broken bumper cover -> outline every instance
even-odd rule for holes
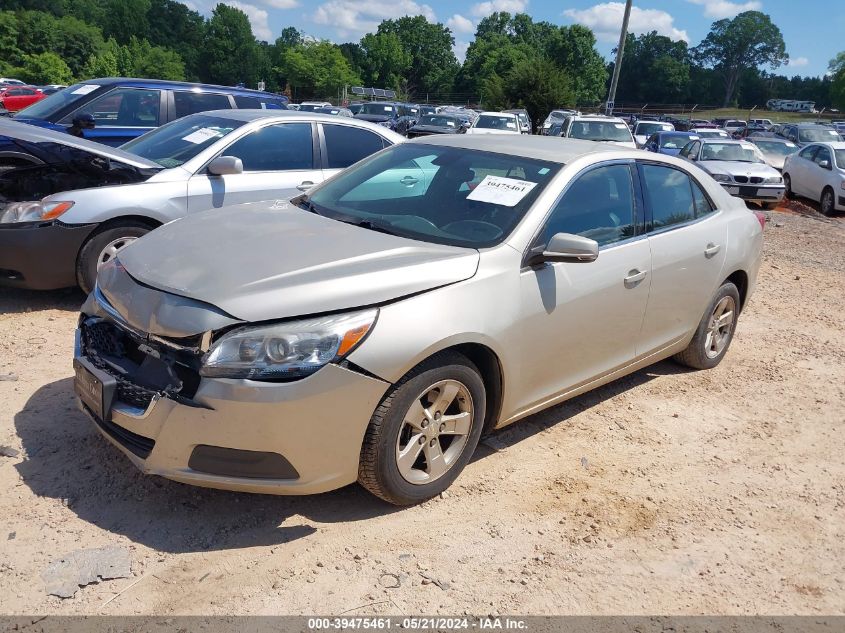
[[[101,420],[77,397],[81,408],[93,419],[102,435],[121,450],[143,472],[198,486],[255,493],[299,495],[326,492],[357,481],[360,450],[370,418],[389,384],[337,365],[327,365],[311,376],[294,382],[273,383],[245,380],[202,378],[190,405],[166,397],[154,398],[145,410],[116,400],[105,420]],[[76,360],[85,362],[86,358],[77,341]]]
[[[0,286],[7,286],[40,290],[50,290],[76,285],[76,258],[83,243],[94,230],[97,225],[67,225],[56,222],[46,223],[0,224]]]

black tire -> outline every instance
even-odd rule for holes
[[[104,248],[109,244],[122,238],[139,238],[155,228],[140,221],[127,220],[118,224],[106,225],[91,235],[81,248],[76,262],[76,276],[78,285],[86,293],[90,293],[96,282],[98,260]]]
[[[794,198],[795,196],[792,190],[791,185],[791,178],[788,173],[784,173],[783,178],[785,190],[784,194],[786,198]]]
[[[687,348],[673,357],[676,362],[695,369],[710,369],[718,365],[726,354],[734,335],[740,310],[740,296],[737,288],[732,282],[725,282],[717,291],[708,306],[690,343]],[[708,351],[708,334],[715,309],[725,297],[730,297],[733,301],[733,315],[732,324],[724,346],[717,354],[713,355],[712,350]]]
[[[389,390],[374,413],[365,435],[360,455],[358,482],[374,495],[392,504],[401,506],[416,504],[438,495],[450,486],[469,461],[477,445],[483,428],[485,416],[486,390],[479,371],[471,361],[458,352],[443,352],[432,357],[414,368]],[[444,474],[433,481],[422,484],[415,484],[408,481],[400,473],[396,458],[397,442],[404,425],[404,419],[415,399],[427,388],[443,380],[456,380],[466,387],[472,399],[472,421],[463,450]]]
[[[765,210],[772,210],[776,208],[777,207],[777,203],[771,202],[767,202],[765,203],[761,203],[761,207]]]
[[[826,187],[822,193],[820,201],[820,210],[823,215],[828,216],[834,215],[835,211],[835,199],[833,190],[829,187]]]

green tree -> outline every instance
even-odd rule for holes
[[[840,109],[845,109],[845,51],[836,54],[838,55],[830,61],[828,69],[831,77],[830,92],[830,97],[832,105]]]
[[[21,61],[23,53],[18,47],[18,21],[14,12],[10,11],[0,12],[0,48],[3,52],[2,58],[0,58],[0,71],[4,75],[12,74],[10,70],[15,64]]]
[[[687,44],[682,41],[676,41],[652,31],[638,36],[628,34],[626,40],[624,65],[617,91],[617,100],[639,103],[658,103],[681,102],[686,98],[689,88],[691,63]]]
[[[327,41],[309,43],[286,49],[282,55],[282,63],[277,71],[286,78],[289,85],[295,89],[299,98],[317,97],[330,98],[336,97],[345,85],[360,84],[361,80],[353,71],[337,45]]]
[[[241,10],[219,3],[214,9],[206,29],[206,34],[201,61],[204,80],[225,85],[235,85],[241,82],[254,87],[259,79],[257,70],[258,54],[257,44],[252,32],[247,15]]]
[[[379,25],[376,35],[394,35],[399,41],[405,54],[410,56],[411,61],[403,76],[407,81],[408,91],[411,99],[418,99],[435,94],[450,92],[459,66],[453,51],[454,39],[450,30],[441,24],[431,24],[422,15],[402,17],[394,20],[385,20]]]
[[[185,63],[185,73],[188,79],[194,81],[198,80],[200,72],[199,64],[205,33],[205,20],[199,13],[190,9],[182,3],[175,0],[150,0],[150,8],[147,14],[149,29],[148,39],[152,45],[171,49],[177,52]]]
[[[766,14],[756,11],[746,11],[731,19],[724,19],[714,22],[708,35],[693,51],[696,60],[706,66],[711,66],[722,78],[724,85],[723,107],[727,107],[733,102],[738,83],[743,70],[767,65],[776,68],[789,60],[781,31]]]
[[[17,14],[18,48],[24,53],[32,55],[48,52],[53,52],[63,59],[74,75],[79,74],[91,55],[96,53],[104,44],[100,29],[71,16],[56,17],[39,11],[24,11]]]
[[[185,65],[179,54],[172,50],[152,45],[146,40],[142,40],[132,37],[126,47],[129,53],[129,57],[132,61],[132,76],[157,79],[180,80],[185,80]]]
[[[15,74],[22,80],[32,84],[70,84],[74,80],[70,69],[61,57],[50,52],[31,55],[24,55],[22,63]]]
[[[605,98],[608,75],[603,58],[596,49],[596,38],[590,29],[581,25],[555,27],[543,22],[535,24],[535,28],[543,37],[538,37],[544,44],[543,51],[570,80],[574,104],[598,103]]]
[[[394,33],[380,33],[378,34],[367,34],[361,40],[360,47],[363,53],[362,66],[363,82],[368,86],[398,90],[402,87],[402,79],[406,77],[412,63],[412,57],[404,48],[398,36]]]
[[[506,92],[511,103],[526,109],[532,121],[539,122],[552,110],[563,104],[574,103],[575,94],[570,80],[554,61],[542,55],[541,57],[520,62],[510,72],[505,80]]]
[[[120,44],[128,44],[132,37],[143,39],[147,37],[149,32],[148,14],[151,6],[150,0],[100,0],[102,9],[102,15],[100,24],[105,38],[114,37]]]

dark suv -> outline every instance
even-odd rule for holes
[[[286,109],[287,97],[256,90],[183,82],[147,79],[113,78],[102,78],[89,80],[66,88],[32,105],[15,115],[16,120],[59,131],[67,131],[77,114],[88,113],[94,117],[96,128],[84,130],[85,138],[113,146],[118,146],[170,121],[198,112],[221,109]]]

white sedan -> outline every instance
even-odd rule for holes
[[[475,120],[470,128],[467,129],[466,134],[521,134],[521,127],[517,115],[511,113],[499,112],[482,112]]]
[[[812,143],[798,152],[787,157],[783,169],[783,175],[787,196],[797,195],[806,197],[819,202],[821,212],[825,215],[831,215],[836,211],[845,211],[845,142]]]

